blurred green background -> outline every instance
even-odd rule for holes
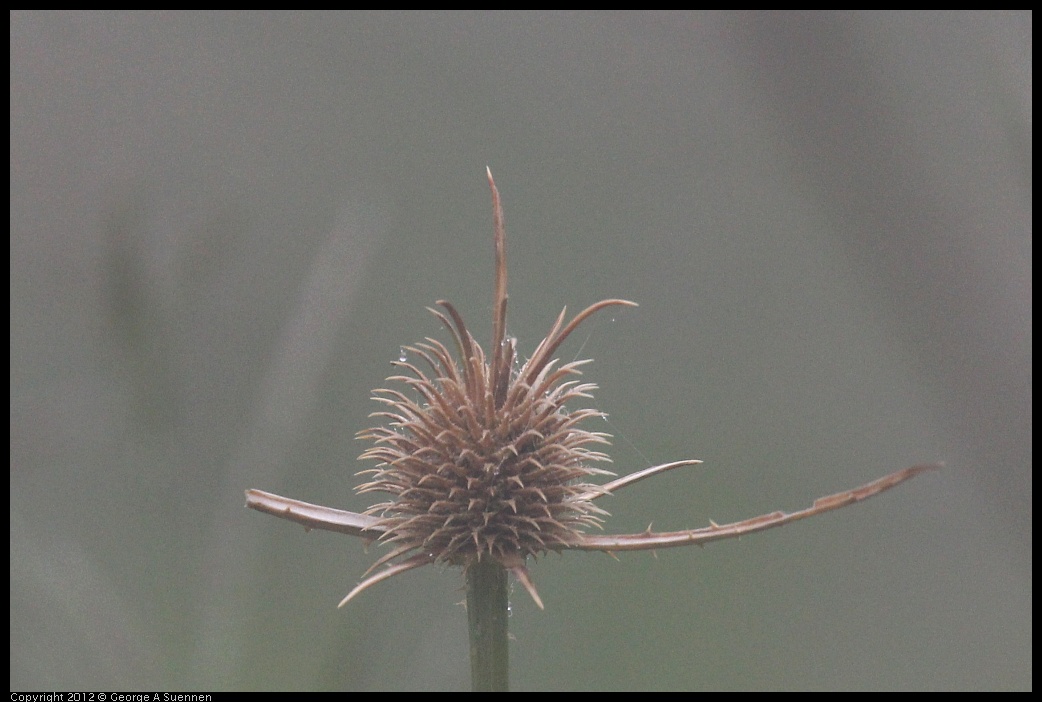
[[[12,689],[467,689],[470,675],[459,572],[429,567],[383,583],[339,611],[334,606],[383,550],[242,509],[248,486],[358,511],[369,502],[352,494],[372,387],[381,385],[400,346],[443,333],[424,307],[449,298],[484,342],[490,334],[492,270],[491,217],[484,167],[491,166],[506,205],[512,333],[529,354],[565,303],[574,311],[604,297],[626,297],[642,306],[600,314],[561,353],[590,358],[619,473],[686,457],[707,461],[608,497],[608,532],[684,529],[792,508],[918,462],[945,460],[948,468],[860,506],[731,543],[620,556],[568,552],[533,565],[545,613],[517,588],[512,615],[512,683],[516,689],[1026,689],[1031,687],[1031,13],[656,14],[11,13],[11,684]]]

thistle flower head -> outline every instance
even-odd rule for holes
[[[498,191],[488,171],[493,203],[495,270],[492,340],[487,353],[470,333],[456,309],[444,299],[431,311],[449,331],[453,350],[433,338],[403,349],[406,356],[392,364],[402,373],[388,378],[401,389],[377,389],[374,398],[385,407],[372,415],[383,423],[358,435],[374,443],[360,457],[377,465],[361,472],[368,480],[357,488],[359,493],[382,492],[391,496],[360,514],[303,502],[256,490],[247,490],[247,506],[312,527],[393,543],[393,548],[373,564],[361,582],[341,601],[341,606],[372,585],[400,573],[438,561],[468,568],[487,559],[510,571],[542,608],[525,564],[527,558],[552,550],[572,549],[609,552],[654,549],[707,543],[769,529],[859,502],[940,465],[927,463],[895,472],[856,488],[817,499],[811,507],[791,513],[778,511],[745,520],[680,531],[605,535],[587,533],[591,527],[599,527],[605,514],[593,501],[651,476],[702,461],[683,460],[650,467],[604,483],[591,483],[591,477],[611,473],[595,466],[610,459],[595,446],[608,444],[608,434],[587,429],[584,422],[604,415],[593,408],[573,408],[576,403],[590,401],[595,385],[580,381],[582,360],[561,364],[554,356],[561,345],[587,317],[608,306],[636,306],[625,300],[607,299],[590,306],[567,322],[564,310],[528,360],[520,364],[515,340],[506,337],[507,277],[503,215]]]
[[[525,364],[519,363],[516,340],[505,335],[507,299],[504,227],[499,195],[489,172],[495,224],[496,277],[492,343],[487,354],[450,303],[441,299],[431,311],[448,330],[455,353],[433,338],[403,349],[403,358],[391,364],[405,373],[388,378],[404,388],[374,390],[376,400],[386,408],[371,415],[385,424],[359,433],[358,437],[375,442],[360,458],[377,461],[377,467],[360,472],[369,480],[357,488],[359,493],[386,492],[392,499],[373,505],[366,513],[377,517],[383,540],[397,546],[383,561],[414,551],[434,560],[465,566],[488,557],[510,569],[521,569],[527,556],[578,546],[586,529],[600,526],[604,512],[591,501],[604,491],[589,478],[612,473],[594,466],[610,459],[594,446],[609,443],[607,434],[584,428],[584,421],[605,415],[593,408],[571,408],[577,402],[589,401],[596,386],[577,379],[586,360],[561,364],[553,354],[582,321],[598,310],[611,305],[635,305],[625,300],[605,300],[591,306],[565,325],[565,310]]]
[[[433,311],[449,329],[458,352],[458,361],[444,345],[433,339],[403,349],[423,362],[423,369],[406,360],[392,363],[409,374],[390,377],[408,390],[376,389],[376,399],[387,408],[372,415],[388,423],[358,434],[376,443],[360,459],[378,461],[378,467],[360,472],[371,477],[357,492],[388,492],[393,499],[374,505],[366,512],[379,517],[378,525],[385,530],[384,541],[397,544],[399,554],[418,548],[440,561],[464,565],[487,557],[511,567],[533,554],[577,545],[584,530],[600,524],[602,511],[589,498],[599,487],[586,481],[593,475],[609,473],[593,465],[610,459],[590,446],[608,443],[607,435],[583,428],[584,420],[603,415],[595,409],[569,409],[569,402],[589,399],[595,386],[575,379],[584,360],[561,365],[539,354],[517,370],[515,340],[504,340],[497,350],[498,363],[491,362],[448,302],[438,303],[449,312]]]

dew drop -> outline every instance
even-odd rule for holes
[[[400,347],[399,357],[399,361],[403,363],[407,361],[408,357],[407,351],[404,347]]]
[[[512,617],[512,604],[508,599],[507,607],[507,611],[508,617]]]

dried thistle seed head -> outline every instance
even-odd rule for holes
[[[504,229],[498,194],[489,174],[494,203],[496,271],[492,345],[487,355],[449,302],[438,301],[443,311],[431,309],[450,332],[457,355],[432,338],[403,349],[417,361],[400,360],[391,364],[407,373],[388,378],[405,386],[404,390],[377,389],[374,397],[387,408],[373,414],[387,424],[361,432],[358,437],[376,442],[360,458],[379,462],[377,467],[360,472],[370,480],[358,488],[358,493],[387,492],[392,499],[372,506],[366,513],[377,517],[383,540],[397,545],[381,562],[415,550],[437,561],[466,565],[488,557],[514,570],[529,556],[579,545],[584,530],[600,525],[603,511],[591,502],[603,489],[587,481],[590,476],[610,473],[593,465],[610,459],[590,446],[608,443],[608,435],[581,427],[584,420],[604,415],[593,408],[570,409],[575,401],[591,399],[595,385],[577,380],[585,360],[559,365],[552,354],[584,318],[608,305],[633,305],[623,300],[607,300],[590,307],[564,327],[564,311],[528,362],[519,367],[515,340],[505,338],[506,278]]]
[[[406,348],[404,358],[393,365],[408,373],[388,379],[405,385],[404,390],[375,390],[375,398],[387,408],[374,414],[387,424],[358,434],[375,443],[361,458],[379,462],[376,468],[361,472],[371,477],[358,492],[384,491],[392,497],[361,514],[302,502],[258,490],[246,490],[248,507],[314,528],[396,543],[396,547],[372,565],[364,578],[339,602],[341,607],[372,585],[404,572],[439,561],[466,566],[490,558],[508,569],[542,609],[542,602],[529,577],[524,558],[550,550],[572,549],[610,553],[698,545],[767,530],[861,502],[941,465],[922,464],[891,473],[859,487],[819,498],[810,507],[793,512],[777,511],[744,520],[679,531],[605,535],[584,533],[588,527],[599,526],[603,512],[592,501],[661,473],[702,462],[691,458],[649,467],[599,485],[585,482],[592,475],[609,473],[592,465],[609,459],[589,446],[608,443],[608,435],[580,427],[584,420],[604,415],[593,409],[568,409],[570,401],[590,399],[594,386],[575,379],[584,360],[559,366],[553,356],[563,341],[590,315],[610,305],[635,306],[632,302],[610,298],[590,306],[565,325],[564,310],[529,360],[518,369],[515,341],[506,339],[506,285],[505,238],[499,194],[488,172],[493,201],[496,264],[492,342],[487,355],[466,328],[458,312],[446,301],[437,302],[445,311],[431,310],[449,330],[456,354],[434,339]]]
[[[388,541],[405,550],[419,549],[441,561],[462,565],[488,557],[509,566],[529,555],[576,545],[583,530],[599,524],[602,511],[588,499],[597,486],[584,481],[591,475],[607,473],[591,465],[609,458],[590,445],[607,443],[607,435],[580,427],[582,420],[602,415],[594,409],[568,410],[567,402],[589,397],[594,385],[571,380],[581,362],[567,364],[556,370],[552,362],[530,381],[523,372],[512,373],[500,399],[494,394],[492,370],[478,344],[469,338],[470,354],[456,363],[444,346],[433,340],[406,349],[429,366],[427,374],[406,360],[393,363],[410,374],[390,378],[409,386],[415,398],[395,390],[376,390],[376,398],[388,407],[374,416],[389,420],[389,425],[364,431],[359,436],[376,442],[361,458],[380,462],[379,467],[361,472],[372,477],[358,492],[390,492],[392,499],[372,506],[367,512],[379,517]],[[506,344],[509,369],[515,356],[514,343]],[[467,333],[463,326],[453,334],[460,343]]]

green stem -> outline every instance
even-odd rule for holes
[[[467,571],[467,606],[473,691],[508,691],[508,623],[507,571],[499,564],[489,559],[470,565]]]

